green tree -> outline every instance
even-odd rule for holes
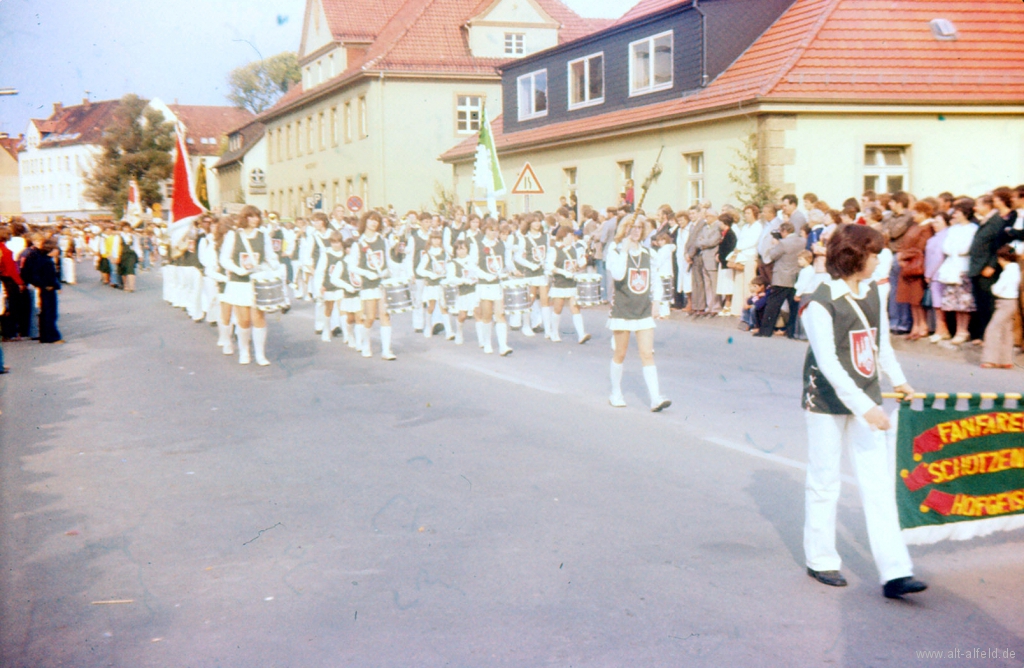
[[[730,165],[729,179],[738,187],[733,196],[744,205],[755,204],[761,207],[777,200],[779,193],[762,177],[759,159],[756,133],[751,133],[744,141],[743,150],[734,149],[738,162]]]
[[[123,215],[131,179],[137,180],[143,208],[162,201],[161,183],[172,175],[171,151],[175,145],[173,124],[165,121],[162,113],[149,107],[147,101],[131,93],[122,98],[110,124],[105,130],[100,141],[102,152],[94,162],[91,173],[86,176],[86,197],[102,207],[113,209],[116,219]]]
[[[227,97],[236,106],[258,114],[270,107],[287,91],[290,85],[301,81],[301,73],[296,54],[291,52],[285,52],[267,59],[253,62],[232,70],[228,76],[230,91]]]

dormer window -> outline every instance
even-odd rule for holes
[[[604,53],[598,53],[568,62],[569,90],[568,108],[574,109],[602,103],[604,99]]]
[[[547,70],[543,69],[518,77],[517,81],[518,101],[518,119],[522,121],[546,116],[548,107],[547,100]]]
[[[673,32],[670,31],[630,43],[629,47],[630,53],[629,67],[630,71],[630,96],[639,95],[672,88],[673,82]]]
[[[504,35],[504,53],[508,56],[521,56],[525,54],[525,33],[516,33],[506,32]]]

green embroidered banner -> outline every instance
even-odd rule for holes
[[[951,393],[943,408],[936,408],[936,395],[926,395],[923,410],[912,410],[910,403],[902,403],[898,415],[896,455],[896,495],[901,527],[908,543],[929,543],[945,539],[963,539],[1024,526],[1024,407],[1007,408],[1007,400],[1000,394],[990,408],[982,409],[981,395],[970,395],[967,410],[956,410],[956,393]]]

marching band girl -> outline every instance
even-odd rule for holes
[[[213,236],[212,251],[214,264],[206,266],[207,275],[211,276],[217,282],[217,302],[219,311],[218,330],[219,334],[218,343],[225,355],[234,355],[232,336],[232,304],[223,301],[223,295],[228,279],[227,275],[221,272],[219,257],[225,238],[234,226],[234,220],[229,216],[225,216],[218,221]]]
[[[566,226],[560,226],[554,236],[555,244],[554,251],[548,254],[547,270],[553,277],[553,284],[549,293],[553,303],[553,313],[550,318],[550,341],[561,342],[559,330],[560,317],[564,304],[568,301],[579,344],[587,343],[591,337],[585,332],[583,317],[580,309],[576,302],[577,293],[576,282],[576,275],[582,266],[586,264],[585,250],[576,244],[576,238],[571,228]]]
[[[531,313],[539,298],[545,337],[551,337],[548,277],[545,273],[550,243],[548,236],[543,229],[543,220],[539,217],[528,215],[523,225],[522,233],[523,243],[515,260],[528,282],[531,304]],[[534,336],[532,316],[529,322],[524,323],[523,334],[527,336]]]
[[[463,324],[469,313],[475,310],[478,304],[475,287],[476,281],[476,269],[469,252],[469,244],[464,240],[457,240],[454,245],[455,259],[447,264],[447,281],[458,285],[458,295],[455,304],[448,304],[448,309],[457,312],[456,330],[454,341],[456,345],[463,345]]]
[[[431,230],[431,215],[422,211],[417,217],[413,211],[407,217],[410,223],[408,230],[409,240],[407,246],[407,250],[411,264],[411,274],[413,278],[413,288],[412,295],[413,303],[412,320],[414,331],[420,332],[430,328],[425,323],[423,292],[426,285],[426,281],[419,272],[420,263],[430,244]]]
[[[344,239],[344,232],[341,232],[343,239],[342,245],[346,258],[340,269],[334,269],[341,272],[339,276],[342,281],[348,284],[351,289],[344,287],[344,294],[338,303],[338,307],[345,316],[343,324],[346,342],[349,347],[359,351],[363,351],[363,309],[360,294],[363,279],[351,269],[358,261],[359,248],[354,235]]]
[[[380,332],[383,360],[392,360],[397,359],[391,350],[392,327],[383,292],[380,286],[382,278],[386,278],[390,273],[388,267],[389,255],[386,241],[380,233],[382,222],[380,214],[376,212],[369,212],[360,219],[358,245],[359,250],[355,264],[350,270],[361,277],[362,283],[360,294],[363,310],[363,343],[362,356],[368,358],[373,356],[370,335],[374,321],[379,317],[381,325]]]
[[[454,337],[451,331],[450,319],[444,306],[442,280],[447,277],[447,269],[448,259],[443,247],[443,235],[439,232],[435,232],[430,235],[429,245],[421,256],[416,272],[418,277],[423,277],[425,284],[421,298],[426,314],[433,314],[436,306],[441,305],[441,317],[446,337],[449,341]],[[428,338],[432,337],[432,325],[428,322],[424,329],[424,337]]]
[[[251,276],[260,269],[277,270],[279,264],[268,236],[260,230],[261,215],[259,209],[251,205],[244,207],[240,215],[238,229],[230,231],[226,236],[220,252],[220,264],[226,271],[229,278],[221,301],[232,305],[237,324],[236,328],[239,346],[239,364],[250,364],[249,343],[251,339],[257,364],[264,367],[270,364],[265,355],[267,333],[265,313],[255,307],[255,295]]]
[[[642,221],[631,215],[623,220],[615,234],[614,241],[606,256],[606,267],[614,282],[614,301],[607,326],[613,333],[615,349],[610,371],[612,392],[609,401],[613,407],[622,407],[626,405],[621,389],[624,362],[631,332],[635,334],[642,364],[644,378],[650,395],[652,412],[658,412],[671,405],[671,401],[660,394],[657,372],[654,362],[653,337],[655,324],[651,314],[651,285],[653,278],[650,252],[641,245],[641,240],[649,235],[652,227],[649,221]]]
[[[493,351],[491,344],[491,329],[493,325],[496,334],[500,356],[507,356],[513,352],[507,343],[508,327],[504,313],[503,293],[500,279],[507,274],[511,259],[503,242],[498,239],[498,223],[491,218],[484,225],[484,238],[478,243],[477,282],[476,290],[480,304],[479,308],[484,352],[490,355]]]
[[[315,334],[321,335],[324,328],[329,328],[330,324],[325,317],[321,299],[321,289],[322,285],[318,282],[316,269],[319,264],[322,255],[328,246],[329,231],[326,215],[319,213],[313,215],[309,234],[310,242],[307,268],[308,274],[308,280],[314,305],[314,328]]]
[[[353,293],[358,292],[347,279],[347,259],[342,237],[340,231],[331,231],[329,238],[330,246],[321,253],[316,271],[316,284],[320,286],[320,297],[323,303],[325,321],[330,322],[333,312],[337,305],[339,314],[341,313],[340,301]],[[321,335],[321,340],[325,342],[331,342],[332,327],[324,326]]]

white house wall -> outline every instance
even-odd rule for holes
[[[909,163],[909,191],[920,197],[933,196],[943,191],[976,196],[1001,185],[1014,186],[1024,181],[1024,120],[1021,116],[991,115],[944,114],[944,121],[937,114],[907,115],[836,116],[799,114],[794,129],[786,130],[786,147],[793,150],[796,160],[785,168],[787,183],[794,184],[796,193],[813,192],[837,208],[847,197],[859,197],[864,187],[864,148],[869,145],[906,146]]]

